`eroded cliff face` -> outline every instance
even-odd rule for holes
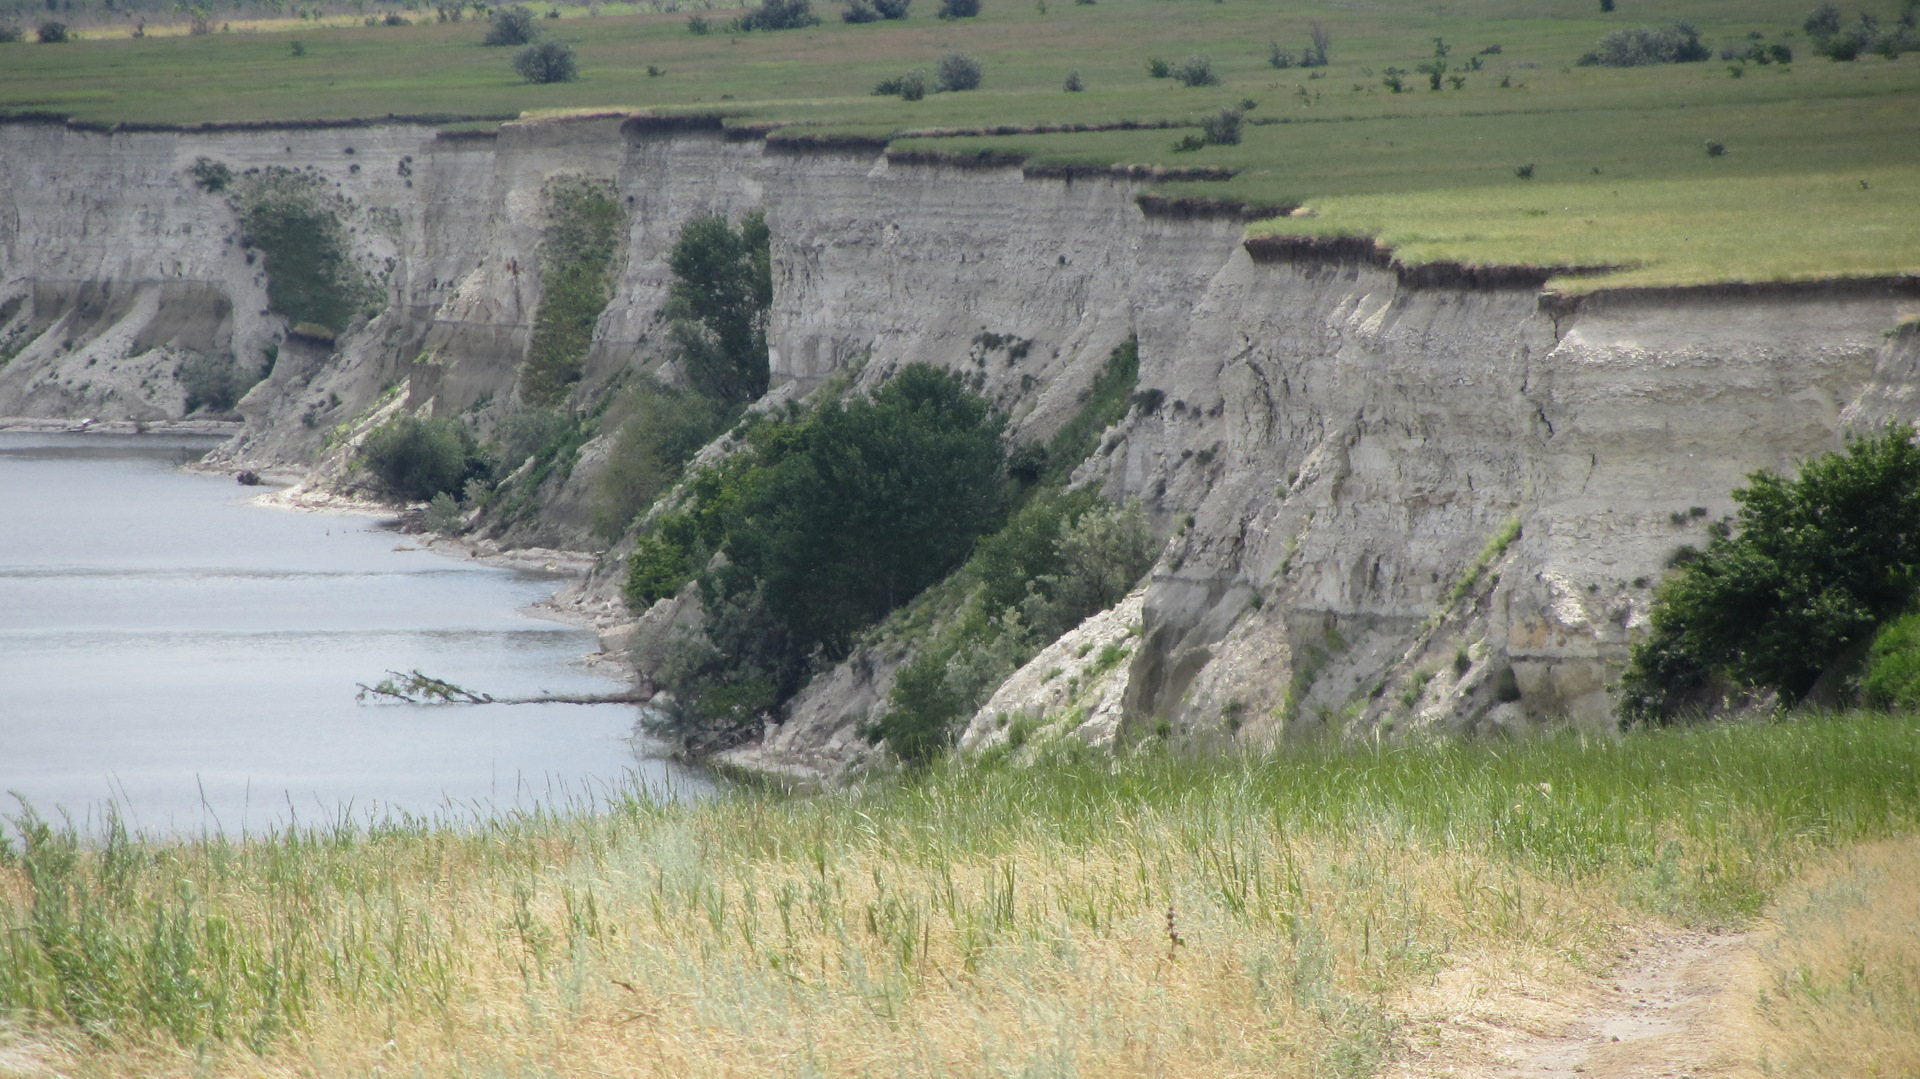
[[[544,184],[562,174],[610,182],[628,210],[613,299],[600,318],[575,401],[663,361],[668,252],[687,220],[764,209],[773,234],[772,395],[795,397],[855,363],[864,386],[913,361],[953,368],[1008,412],[1016,439],[1044,439],[1071,416],[1114,346],[1138,336],[1142,395],[1075,479],[1142,502],[1167,546],[1142,590],[1138,626],[1098,624],[1128,640],[1126,664],[1089,682],[1100,741],[1167,736],[1201,747],[1264,742],[1311,727],[1485,730],[1547,722],[1611,726],[1609,693],[1668,557],[1732,509],[1727,492],[1755,468],[1783,469],[1840,443],[1847,429],[1915,417],[1914,335],[1886,333],[1920,306],[1914,282],[1601,294],[1563,301],[1523,279],[1410,278],[1371,259],[1242,243],[1239,220],[1143,213],[1144,181],[1118,174],[1039,179],[1015,167],[965,168],[727,137],[714,125],[614,115],[506,125],[497,136],[444,135],[406,124],[288,130],[92,133],[51,125],[0,125],[0,357],[0,415],[157,419],[180,415],[186,400],[174,372],[188,353],[221,353],[274,368],[237,406],[246,424],[221,458],[236,465],[341,466],[341,434],[379,405],[472,415],[483,425],[512,408],[539,294]],[[350,243],[385,299],[333,340],[287,335],[229,198],[196,184],[188,169],[203,156],[233,169],[311,169],[355,208]],[[871,653],[821,677],[737,764],[803,776],[833,776],[868,752],[854,730],[882,701],[901,655]],[[550,546],[590,544],[585,509],[604,440],[546,490],[540,522],[510,538]],[[1072,713],[1029,669],[976,718],[972,743],[1005,712]],[[564,600],[607,611],[621,576],[613,556]],[[642,643],[689,612],[666,600],[637,627]]]

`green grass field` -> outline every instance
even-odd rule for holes
[[[589,810],[517,815],[477,828],[345,825],[240,841],[111,839],[91,845],[28,821],[29,842],[0,858],[0,1064],[25,1074],[110,1075],[1371,1075],[1413,1051],[1434,1023],[1489,1007],[1499,994],[1583,992],[1652,932],[1758,926],[1787,901],[1797,938],[1879,940],[1885,946],[1857,958],[1785,954],[1768,1022],[1739,1054],[1843,1061],[1853,1074],[1906,1074],[1920,977],[1907,917],[1920,822],[1920,720],[1870,715],[1505,744],[1299,749],[1269,757],[1190,760],[1151,751],[1115,762],[1062,752],[1034,768],[950,764],[917,779],[873,779],[862,790],[795,799],[743,790],[693,806],[616,796]],[[1822,906],[1824,868],[1857,856],[1894,875],[1882,898]]]
[[[1188,125],[1221,108],[1252,101],[1242,144],[1174,153],[1182,129],[912,140],[916,149],[1017,151],[1039,162],[1223,167],[1237,172],[1231,181],[1167,185],[1169,192],[1311,208],[1315,212],[1265,229],[1373,234],[1396,246],[1404,260],[1625,266],[1621,274],[1564,287],[1811,278],[1920,271],[1920,214],[1904,213],[1920,163],[1920,55],[1836,63],[1816,56],[1800,28],[1808,0],[1706,1],[1605,14],[1587,0],[1499,0],[1358,8],[1234,0],[1105,0],[1092,4],[989,1],[981,18],[951,23],[933,19],[932,0],[921,0],[905,23],[842,24],[837,3],[819,3],[823,26],[793,32],[690,35],[684,14],[588,15],[576,7],[539,25],[580,50],[581,80],[535,87],[516,81],[507,50],[481,47],[482,23],[325,27],[0,46],[0,111],[56,111],[94,122],[176,122],[443,114],[502,117],[580,107],[723,112],[737,122],[801,124],[887,136],[935,130],[1166,121]],[[1684,17],[1710,46],[1786,43],[1796,63],[1744,66],[1739,78],[1722,61],[1610,70],[1574,64],[1608,30]],[[933,64],[952,49],[984,63],[983,87],[909,102],[868,93],[879,80]],[[1462,87],[1428,91],[1424,76],[1408,75],[1409,93],[1388,93],[1380,73],[1429,60],[1442,37]],[[1269,39],[1298,51],[1313,20],[1333,34],[1328,67],[1278,70],[1265,63]],[[1193,89],[1147,75],[1149,56],[1176,61],[1194,53],[1210,56],[1222,83]],[[1889,26],[1898,15],[1892,0],[1863,4]],[[1061,89],[1068,70],[1081,72],[1084,93]]]

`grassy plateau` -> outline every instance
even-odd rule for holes
[[[302,830],[242,840],[77,839],[29,816],[0,882],[0,1068],[82,1075],[1372,1075],[1397,1062],[1462,1060],[1459,1016],[1497,1014],[1503,994],[1558,994],[1601,977],[1662,927],[1753,928],[1766,945],[1740,1001],[1758,1032],[1728,1068],[1743,1073],[1907,1075],[1920,1063],[1920,945],[1910,931],[1920,805],[1920,719],[1859,715],[1580,739],[1569,734],[1513,744],[1380,747],[1197,761],[1150,751],[1114,762],[1065,753],[1030,771],[990,761],[809,799],[743,792],[688,806],[628,797],[464,828],[423,824]]]
[[[1920,55],[1865,54],[1849,63],[1818,56],[1802,27],[1808,0],[1706,1],[1604,12],[1588,0],[1466,0],[1445,4],[1320,5],[1232,0],[988,1],[978,18],[940,22],[925,0],[904,20],[846,25],[837,3],[818,3],[819,27],[777,32],[727,33],[728,8],[711,12],[713,33],[690,34],[687,14],[567,6],[537,24],[579,50],[581,79],[543,86],[518,82],[505,49],[482,47],[483,21],[366,27],[349,20],[243,22],[225,33],[126,37],[116,25],[62,45],[0,44],[0,111],[51,111],[94,122],[194,122],[435,114],[501,118],[588,107],[725,113],[735,122],[790,124],[888,137],[996,129],[1167,122],[1183,127],[911,139],[912,149],[1022,153],[1033,163],[1135,164],[1232,170],[1231,180],[1167,184],[1167,192],[1305,209],[1257,227],[1268,232],[1377,236],[1404,260],[1617,268],[1558,284],[1570,288],[1903,274],[1920,271],[1920,214],[1911,212],[1920,156]],[[1713,53],[1782,44],[1793,63],[1701,62],[1623,68],[1581,67],[1576,61],[1610,31],[1687,19]],[[982,87],[910,101],[870,93],[881,80],[934,65],[951,50],[982,62]],[[1203,117],[1227,107],[1245,110],[1241,142],[1175,151]],[[1270,67],[1269,41],[1298,55],[1316,22],[1332,37],[1327,66]],[[1148,74],[1148,60],[1180,61],[1208,56],[1219,83],[1192,87]],[[1417,70],[1445,46],[1448,77],[1436,91]],[[1892,0],[1869,0],[1860,8],[1890,28],[1900,15]],[[1385,85],[1389,68],[1405,72],[1401,94]],[[1084,91],[1065,91],[1068,72],[1078,71]]]

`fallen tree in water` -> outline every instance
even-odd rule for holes
[[[602,704],[645,704],[652,698],[650,694],[633,693],[594,695],[556,695],[546,694],[528,697],[498,697],[473,691],[453,683],[426,675],[417,669],[404,673],[388,670],[388,677],[373,685],[359,684],[356,699],[363,703],[370,701],[421,704],[525,704],[554,703],[587,705]]]

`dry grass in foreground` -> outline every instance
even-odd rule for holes
[[[495,1075],[1371,1075],[1403,1052],[1438,978],[1463,967],[1548,986],[1581,982],[1618,959],[1620,943],[1656,923],[1740,924],[1837,846],[1911,833],[1920,817],[1920,720],[1866,717],[1644,734],[1615,742],[1552,738],[1524,744],[1297,752],[1259,760],[1058,760],[1031,771],[984,764],[845,795],[793,800],[748,792],[689,807],[626,799],[585,812],[518,816],[475,831],[422,826],[303,832],[244,842],[142,842],[116,834],[87,846],[29,816],[26,845],[1,869],[0,1074]],[[1781,989],[1769,1012],[1813,1070],[1876,1012]],[[1830,949],[1814,941],[1807,985],[1837,985]]]

